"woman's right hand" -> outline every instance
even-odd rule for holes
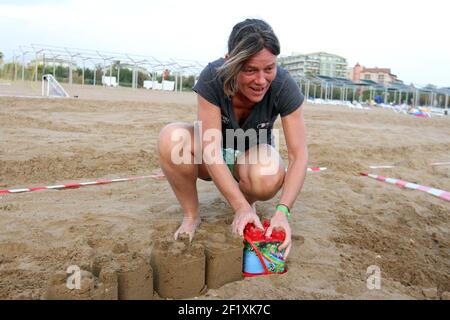
[[[258,228],[262,230],[264,230],[264,228],[258,216],[254,210],[253,211],[252,207],[248,206],[248,208],[240,209],[235,212],[235,216],[233,221],[232,224],[232,230],[233,234],[237,234],[242,237],[243,237],[243,232],[247,224],[252,223]]]
[[[201,222],[201,220],[199,216],[198,216],[194,218],[188,217],[184,217],[181,225],[175,233],[174,236],[174,240],[177,240],[179,235],[183,234],[187,234],[189,237],[189,241],[192,242],[196,229]]]

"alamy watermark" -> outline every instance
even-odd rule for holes
[[[66,287],[70,290],[78,289],[78,291],[81,287],[81,270],[78,266],[74,265],[72,265],[67,268],[66,273],[69,274],[66,281]]]
[[[381,268],[375,265],[372,265],[367,268],[366,275],[368,275],[366,285],[369,290],[380,290],[381,288]]]

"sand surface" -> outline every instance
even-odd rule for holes
[[[311,167],[328,167],[326,172],[308,173],[303,190],[292,211],[293,246],[288,262],[289,270],[285,275],[249,278],[202,292],[200,299],[416,299],[447,297],[450,290],[449,229],[450,203],[420,191],[406,190],[359,175],[362,170],[450,191],[450,166],[430,166],[434,162],[450,161],[450,117],[432,118],[417,118],[380,109],[356,110],[333,106],[304,105]],[[167,123],[178,120],[191,121],[196,120],[196,96],[191,93],[167,93],[117,88],[66,87],[70,94],[79,98],[55,99],[12,97],[6,95],[35,95],[41,90],[37,84],[13,84],[0,86],[0,176],[0,190],[151,174],[159,171],[156,147],[159,130]],[[0,195],[0,299],[44,299],[47,284],[53,273],[63,270],[73,262],[88,268],[95,254],[110,255],[121,254],[122,249],[149,257],[156,241],[169,239],[181,221],[182,211],[166,180],[143,180],[57,191],[52,190]],[[219,238],[230,231],[233,212],[212,182],[199,181],[200,213],[203,220],[196,237],[200,241],[211,233],[217,233]],[[381,289],[368,290],[366,269],[372,264],[381,269]],[[270,201],[257,203],[257,210],[263,218],[271,215],[278,196]],[[394,169],[368,169],[370,165],[397,164]],[[285,139],[281,136],[280,152],[286,160]]]

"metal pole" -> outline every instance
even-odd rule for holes
[[[180,77],[180,92],[184,91],[183,90],[182,83],[183,85],[183,75],[181,72]]]
[[[321,85],[320,90],[320,99],[322,99],[323,93],[323,82],[321,82],[320,87]]]
[[[135,89],[139,88],[138,87],[138,79],[139,71],[140,70],[136,69],[135,74]]]
[[[72,85],[72,57],[70,57],[69,68],[69,84]]]
[[[177,92],[178,78],[178,72],[175,72],[175,87],[174,85],[175,89],[175,92]]]
[[[24,76],[25,60],[25,53],[22,53],[22,81],[24,81]]]
[[[311,81],[307,80],[306,89],[306,101],[309,97],[309,94],[310,82]]]
[[[304,95],[306,98],[307,100],[308,94],[308,80],[304,80],[303,84],[304,90]]]
[[[45,73],[46,66],[45,53],[43,53],[43,61],[42,74],[43,76],[46,72]]]
[[[16,79],[16,64],[15,60],[16,58],[14,53],[13,58],[13,64],[14,68],[12,69],[14,69],[13,74],[13,81],[17,80]]]
[[[94,71],[93,76],[94,74],[93,82],[94,88],[96,84],[96,67],[94,64]]]
[[[139,88],[138,87],[138,79],[139,71],[136,67],[135,74],[135,89]]]
[[[84,86],[85,71],[85,62],[83,59],[83,63],[82,76],[82,86]]]
[[[448,115],[448,102],[449,98],[448,100],[449,95],[447,94],[446,93],[445,104],[445,110],[444,114],[447,115]]]
[[[120,85],[120,64],[117,65],[118,71],[118,78],[117,81],[119,87]]]
[[[38,65],[38,53],[36,53],[35,58],[35,76],[34,78],[36,78],[33,80],[37,81]]]
[[[16,56],[15,59],[14,75],[14,81],[18,80],[17,79],[17,73],[18,69],[17,65],[19,56]]]
[[[103,58],[103,62],[102,75],[102,85],[104,86],[107,84],[103,81],[105,76],[106,76],[106,71],[105,73],[106,65],[105,67],[106,61],[105,63],[105,58]]]

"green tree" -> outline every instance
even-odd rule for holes
[[[131,70],[127,68],[121,68],[120,71],[120,85],[122,86],[131,87],[132,81],[132,70]]]
[[[183,90],[192,90],[193,86],[194,88],[195,80],[195,76],[193,75],[191,75],[187,77],[183,77],[183,86],[182,84]]]

